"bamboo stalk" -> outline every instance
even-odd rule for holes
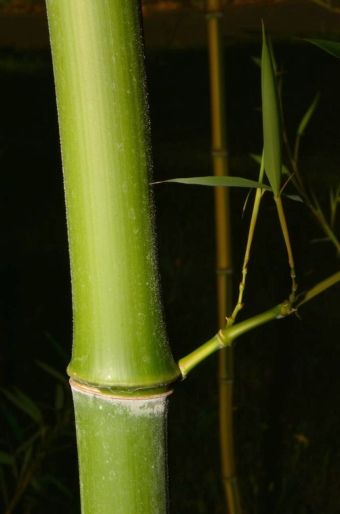
[[[48,0],[47,4],[61,137],[71,268],[74,321],[74,335],[72,359],[68,369],[72,382],[76,420],[82,506],[82,514],[130,513],[135,514],[164,513],[167,509],[167,491],[165,433],[166,396],[182,374],[172,357],[166,338],[161,312],[154,252],[154,242],[149,191],[149,141],[142,39],[139,12],[135,3],[122,0],[84,0],[75,2],[67,0]]]
[[[91,470],[93,479],[87,480],[82,474],[80,485],[82,512],[124,514],[128,512],[149,513],[167,513],[167,483],[159,477],[166,477],[166,441],[165,436],[167,405],[167,394],[155,398],[149,397],[135,399],[109,396],[81,388],[77,382],[73,382],[72,387],[73,398],[75,407],[79,462],[80,470]]]
[[[223,60],[223,48],[221,26],[221,18],[222,14],[220,0],[207,0],[206,6],[207,11],[208,44],[209,58],[211,99],[212,141],[212,152],[214,172],[215,176],[228,175],[228,165],[226,143],[225,101],[224,67]],[[220,437],[222,477],[228,513],[233,514],[241,512],[238,488],[235,468],[232,413],[233,387],[233,359],[231,347],[225,349],[219,353],[219,364],[218,371],[219,393]],[[231,291],[231,280],[232,268],[229,195],[228,188],[216,187],[215,192],[216,259],[217,275],[218,313],[219,329],[226,325],[226,314],[231,311],[232,306]]]

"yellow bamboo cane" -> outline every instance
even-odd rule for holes
[[[228,164],[226,144],[226,135],[223,51],[221,29],[221,19],[222,15],[220,0],[207,0],[208,49],[209,53],[211,100],[212,137],[212,157],[215,176],[228,175]],[[233,363],[231,347],[219,352],[219,368],[218,372],[219,390],[220,440],[222,477],[227,507],[229,514],[237,514],[241,512],[237,480],[235,469],[232,412],[233,384]],[[231,312],[231,277],[232,271],[229,202],[229,188],[215,187],[215,194],[216,258],[218,302],[218,318],[219,328],[225,327],[227,313]]]

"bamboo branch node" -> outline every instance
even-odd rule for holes
[[[221,346],[225,348],[225,347],[229,346],[228,341],[224,334],[222,330],[219,330],[219,331],[216,335],[217,338],[221,345]]]
[[[294,313],[296,314],[297,313],[297,309],[292,307],[292,302],[289,298],[289,300],[285,300],[284,302],[280,304],[279,308],[279,312],[277,316],[276,315],[276,319],[281,319],[290,315]]]

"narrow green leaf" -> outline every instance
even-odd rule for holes
[[[66,351],[60,344],[57,340],[53,338],[53,337],[49,332],[45,331],[44,333],[48,340],[49,340],[56,351],[65,363],[68,363],[70,359],[70,357],[68,353]]]
[[[8,465],[13,465],[14,461],[14,457],[6,452],[0,451],[0,463]]]
[[[338,42],[331,41],[327,40],[315,39],[304,39],[304,40],[313,44],[317,46],[325,51],[330,54],[338,58],[340,58],[340,43]]]
[[[282,161],[282,128],[280,108],[275,74],[270,51],[266,38],[265,31],[263,26],[262,68],[261,79],[262,77],[262,110],[263,122],[264,144],[264,153],[265,171],[275,196],[279,194],[281,183]]]
[[[304,203],[304,201],[299,195],[289,194],[283,194],[283,195],[292,200]],[[249,154],[255,162],[261,164],[262,160],[262,156],[258,154]],[[292,175],[288,169],[285,165],[282,165],[282,173],[287,175],[290,176]]]
[[[21,410],[27,414],[35,421],[40,424],[42,422],[43,418],[42,414],[36,403],[32,400],[25,394],[17,388],[14,388],[14,393],[11,392],[4,388],[2,388],[3,394],[15,405]]]
[[[38,423],[41,423],[43,420],[43,416],[41,411],[36,402],[33,400],[20,389],[16,387],[12,387],[18,399],[22,402],[22,405],[26,408],[26,412]]]
[[[304,203],[303,199],[300,196],[292,194],[293,195],[289,194],[283,194],[283,196],[284,196],[294,201],[295,201],[299,202]]]
[[[4,418],[3,422],[7,424],[10,429],[13,435],[17,441],[19,443],[23,441],[24,439],[24,432],[23,428],[16,418],[13,412],[5,405],[3,405],[3,418]]]
[[[249,154],[252,158],[256,162],[261,165],[262,159],[262,155],[258,154],[253,154],[251,153]]]
[[[61,410],[63,407],[65,402],[64,399],[64,388],[60,385],[62,384],[57,383],[56,385],[55,392],[55,403],[54,401],[55,409],[57,410]]]
[[[255,56],[251,57],[252,60],[256,65],[257,66],[260,68],[261,68],[261,59],[260,57],[256,57]]]
[[[257,163],[261,164],[262,160],[262,156],[258,154],[249,154]],[[282,165],[282,174],[284,174],[288,176],[291,176],[292,174],[287,167],[283,164]]]
[[[171,182],[187,184],[192,185],[215,186],[238,187],[255,188],[259,188],[268,190],[272,190],[268,185],[257,182],[240,177],[222,176],[208,176],[204,177],[181,178],[171,179],[159,182],[155,182],[152,184],[157,184],[165,182]]]
[[[26,451],[25,451],[23,459],[22,464],[19,475],[19,484],[23,479],[26,471],[29,466],[29,462],[30,463],[32,458],[33,450],[32,446],[28,446]]]
[[[262,163],[262,155],[258,154],[254,154],[250,153],[250,157],[256,162],[261,165]],[[289,177],[291,174],[286,167],[282,164],[282,173],[286,173]]]
[[[35,360],[36,364],[51,376],[55,378],[59,381],[65,384],[69,381],[66,375],[64,375],[54,368],[38,360]]]
[[[39,430],[36,432],[20,446],[16,449],[16,455],[20,455],[22,453],[26,451],[29,446],[33,447],[34,443],[41,437],[41,431]]]
[[[277,65],[274,52],[273,49],[272,42],[270,38],[268,38],[267,42],[271,57],[274,71],[276,75],[277,69]],[[261,69],[262,66],[261,57],[257,57],[253,56],[252,58],[251,56],[252,61]]]
[[[327,242],[331,241],[330,237],[326,237],[322,238],[316,238],[311,240],[310,243],[314,243]]]
[[[277,70],[277,65],[276,61],[273,47],[271,38],[268,38],[267,41],[268,47],[270,54],[272,64],[274,73],[276,78]]]
[[[297,132],[297,136],[300,137],[303,135],[306,128],[313,114],[318,103],[320,97],[320,93],[317,93],[312,103],[304,115],[299,125]]]
[[[71,499],[75,498],[70,489],[52,475],[48,474],[49,475],[44,475],[41,480],[45,486],[48,485],[52,485],[56,487],[60,492],[67,496]]]
[[[282,174],[284,174],[288,176],[291,176],[292,174],[287,167],[283,164],[282,165]]]
[[[41,481],[41,477],[37,478],[39,479],[35,478],[30,481],[30,485],[37,493],[41,494],[44,490],[44,484],[40,483]]]

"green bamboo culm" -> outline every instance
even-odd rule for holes
[[[64,177],[73,297],[74,335],[72,359],[68,369],[74,393],[80,473],[82,512],[86,514],[166,512],[165,419],[167,395],[181,375],[168,346],[160,306],[149,190],[149,127],[146,99],[143,45],[138,4],[125,0],[84,0],[75,3],[68,0],[47,0],[48,17],[57,97]]]

